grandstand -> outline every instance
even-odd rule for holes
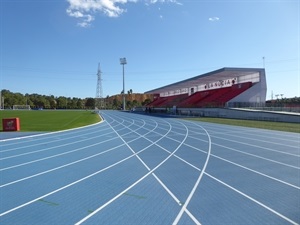
[[[154,94],[154,100],[146,106],[148,107],[159,108],[168,108],[172,107],[181,108],[228,107],[233,107],[241,105],[246,106],[264,106],[266,99],[266,94],[267,88],[266,83],[265,70],[260,68],[230,68],[226,67],[221,69],[207,73],[188,79],[165,86],[145,92],[145,94]]]

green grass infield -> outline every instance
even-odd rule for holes
[[[291,132],[300,133],[300,124],[298,123],[294,123],[276,122],[264,121],[244,120],[233,119],[219,118],[210,118],[204,117],[206,118],[201,117],[203,118],[189,118],[189,120],[208,122],[214,123],[231,125],[248,127],[257,128],[267,129],[272,130],[284,131]]]
[[[70,129],[88,125],[96,123],[101,120],[98,114],[92,111],[77,110],[16,110],[1,110],[0,113],[1,119],[0,123],[1,127],[1,130],[3,130],[2,119],[9,118],[19,118],[20,122],[20,131],[56,131]]]

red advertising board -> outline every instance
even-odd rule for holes
[[[19,118],[5,118],[7,119],[2,119],[3,131],[19,131],[20,129],[20,122]]]

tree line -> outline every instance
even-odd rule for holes
[[[266,105],[269,106],[290,106],[288,105],[293,106],[299,106],[300,104],[300,97],[294,96],[296,97],[290,98],[279,98],[271,100],[266,101]]]
[[[9,90],[3,89],[1,92],[1,99],[0,97],[1,104],[1,108],[12,109],[14,105],[29,105],[31,109],[95,109],[95,107],[99,107],[96,103],[96,99],[91,97],[82,99],[83,98],[68,97],[62,96],[56,97],[52,95],[28,94],[29,93],[24,94],[11,92]],[[146,94],[136,94],[132,92],[132,89],[130,89],[125,96],[126,109],[132,109],[130,108],[145,106],[153,100],[153,96]],[[300,103],[300,97],[296,97],[292,98],[284,98],[266,101],[266,106],[273,107],[275,106],[280,107],[284,106],[288,107],[292,107],[296,106],[299,107]],[[106,109],[120,109],[122,106],[122,99],[123,93],[117,95],[111,96],[107,96],[102,99],[103,104],[102,107]]]
[[[8,109],[12,109],[14,105],[29,105],[31,109],[95,109],[96,105],[96,99],[91,97],[82,99],[82,98],[60,96],[58,97],[51,95],[30,94],[26,93],[25,95],[20,93],[15,93],[5,89],[1,90],[1,108]],[[142,106],[152,101],[147,95],[141,94],[133,94],[131,88],[126,97],[126,106],[128,109],[139,106]],[[103,107],[106,109],[119,109],[122,105],[122,95],[116,95],[114,96],[108,96],[102,99],[104,104]]]

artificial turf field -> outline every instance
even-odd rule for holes
[[[92,111],[78,110],[29,110],[31,111],[23,110],[0,110],[1,119],[0,124],[2,130],[2,118],[13,118],[18,117],[20,120],[21,131],[53,131],[64,130],[79,127],[96,123],[100,121],[100,118],[98,114]]]

